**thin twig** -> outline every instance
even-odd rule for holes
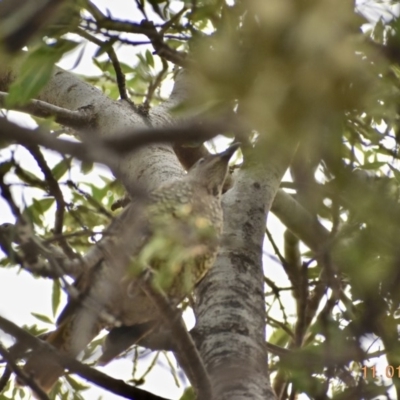
[[[267,317],[266,318],[268,323],[273,324],[278,327],[285,331],[288,335],[289,337],[293,339],[294,337],[294,335],[291,329],[285,324],[279,321],[274,318],[267,315]]]
[[[76,33],[102,48],[104,48],[110,59],[113,65],[116,76],[120,97],[122,99],[131,102],[127,93],[125,76],[122,71],[121,66],[116,53],[112,45],[112,39],[108,42],[104,42],[93,35],[84,30],[80,28],[76,28]]]
[[[2,393],[3,392],[11,377],[12,371],[8,365],[6,365],[4,369],[3,375],[0,378],[0,393]]]
[[[161,57],[171,62],[180,66],[187,64],[186,59],[186,54],[175,50],[166,44],[162,33],[158,32],[154,24],[150,21],[146,19],[139,23],[140,24],[129,21],[116,20],[108,17],[101,12],[97,7],[90,2],[89,2],[89,10],[95,19],[97,29],[101,28],[119,32],[122,32],[138,34],[142,34],[148,37],[153,45],[156,53]]]
[[[46,342],[40,340],[22,329],[10,321],[0,316],[0,329],[14,337],[18,341],[26,343],[31,348],[45,351],[48,354],[52,354],[59,363],[71,373],[75,373],[86,380],[115,394],[128,399],[143,400],[169,400],[146,391],[127,384],[121,380],[113,378],[72,358],[60,353],[52,346]]]
[[[9,185],[4,182],[4,174],[0,172],[0,185],[1,195],[8,204],[13,214],[16,218],[20,218],[20,212],[19,208],[14,201],[11,193]]]
[[[3,347],[0,342],[0,354],[10,368],[18,377],[22,382],[30,387],[34,392],[37,399],[44,400],[49,400],[49,398],[45,392],[40,388],[34,380],[23,371],[19,368],[14,359],[8,351]]]
[[[92,205],[96,208],[96,211],[102,214],[109,219],[113,219],[113,214],[108,211],[101,203],[94,198],[90,194],[79,188],[77,184],[70,180],[67,180],[67,185],[71,188],[75,190],[81,195]]]
[[[164,60],[162,59],[163,68],[162,69],[157,75],[154,80],[149,86],[147,94],[144,103],[148,108],[156,90],[161,84],[163,78],[167,72],[168,70],[168,63]]]
[[[282,255],[271,234],[268,228],[266,228],[266,234],[273,248],[275,253],[279,259],[282,265],[283,266],[287,264],[285,259],[283,255]]]
[[[54,228],[54,234],[61,235],[60,238],[59,243],[65,254],[70,258],[75,258],[76,256],[75,252],[69,245],[66,240],[62,236],[63,227],[64,221],[64,216],[66,204],[64,199],[63,194],[57,181],[54,177],[51,170],[38,146],[34,145],[32,146],[26,146],[26,147],[32,155],[37,163],[43,174],[48,187],[48,191],[50,195],[54,197],[56,204],[56,208]]]
[[[167,30],[173,26],[174,24],[185,12],[189,10],[189,8],[185,5],[183,5],[182,9],[170,18],[170,20],[166,21],[162,26],[161,31],[160,29],[160,34],[164,34]]]

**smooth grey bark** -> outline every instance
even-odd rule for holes
[[[199,349],[209,373],[214,391],[214,399],[245,400],[275,399],[268,378],[267,352],[265,345],[265,316],[264,275],[262,262],[263,242],[265,234],[266,218],[283,175],[289,165],[290,155],[286,152],[275,158],[271,150],[266,164],[259,161],[249,166],[244,165],[237,175],[234,187],[226,193],[223,200],[224,218],[224,227],[221,247],[215,265],[200,284],[196,296],[197,301],[196,312],[197,322],[195,332]]]
[[[224,234],[221,249],[216,263],[197,291],[197,331],[201,336],[199,349],[211,378],[215,399],[274,399],[268,379],[267,362],[267,352],[265,346],[265,317],[262,250],[266,218],[282,177],[289,163],[289,156],[275,157],[270,156],[267,163],[258,162],[242,168],[237,175],[234,188],[224,195]],[[84,107],[94,114],[93,141],[97,135],[108,137],[132,127],[150,123],[156,126],[163,126],[174,122],[168,111],[185,95],[184,82],[178,80],[169,101],[151,111],[147,122],[129,104],[111,100],[99,91],[68,72],[57,69],[53,77],[38,98],[55,105],[77,111]],[[155,188],[167,180],[182,176],[183,171],[170,146],[162,144],[146,147],[125,156],[113,171],[133,196],[137,182],[143,182],[148,189]]]
[[[83,81],[73,74],[56,67],[53,76],[37,98],[48,103],[71,110],[77,110],[84,109],[93,115],[92,134],[89,138],[87,134],[81,138],[88,143],[95,141],[97,136],[109,138],[134,127],[146,127],[149,123],[155,126],[163,126],[174,123],[168,109],[179,103],[185,92],[179,79],[168,101],[150,112],[148,120],[141,116],[131,105],[124,101],[116,101],[109,98],[98,89]],[[129,194],[134,196],[138,181],[142,183],[150,190],[158,187],[167,180],[182,176],[183,170],[176,157],[170,145],[164,144],[158,144],[141,148],[128,154],[120,159],[118,165],[112,166],[112,172],[123,183]],[[6,91],[14,76],[13,72],[0,70],[0,91]],[[81,127],[87,131],[87,126]]]

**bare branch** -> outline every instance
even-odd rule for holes
[[[41,128],[33,130],[21,127],[11,122],[4,118],[0,118],[0,137],[7,140],[28,146],[39,145],[58,152],[62,154],[69,154],[83,161],[93,162],[94,161],[103,162],[107,159],[109,164],[116,161],[112,152],[100,146],[88,146],[84,144],[55,138],[47,131]]]
[[[125,76],[122,71],[121,66],[112,44],[111,39],[108,43],[102,41],[84,30],[77,27],[76,33],[93,43],[94,43],[100,47],[105,48],[106,52],[108,55],[113,65],[115,71],[120,97],[122,99],[130,102],[129,96],[128,96],[127,92]]]
[[[37,349],[45,352],[53,357],[65,368],[71,373],[75,373],[86,380],[91,382],[113,393],[128,399],[143,400],[169,400],[146,391],[127,384],[121,380],[115,379],[76,360],[62,354],[46,342],[40,340],[22,329],[10,321],[0,316],[0,329],[12,336],[19,342],[25,343],[29,347],[35,350]]]
[[[68,245],[67,241],[61,236],[63,230],[64,216],[66,204],[64,199],[63,194],[57,181],[54,177],[51,170],[38,146],[33,146],[27,146],[27,148],[33,156],[42,172],[47,183],[48,191],[51,196],[53,196],[56,202],[56,208],[54,230],[54,234],[60,235],[59,243],[62,248],[67,256],[71,258],[77,257],[72,248]]]
[[[19,208],[14,201],[14,200],[11,193],[9,185],[4,182],[4,173],[0,172],[0,187],[1,195],[8,204],[14,216],[17,218],[20,216],[20,212]],[[1,124],[1,119],[0,122]],[[0,130],[1,132],[1,127]]]
[[[59,152],[63,154],[69,154],[83,161],[94,161],[109,165],[117,161],[118,154],[125,154],[133,150],[152,143],[184,143],[190,141],[203,141],[208,140],[223,132],[235,130],[234,121],[229,122],[224,120],[216,121],[212,121],[202,124],[193,122],[162,128],[147,128],[137,129],[117,135],[112,138],[108,139],[99,140],[95,143],[92,142],[88,145],[55,138],[47,132],[41,128],[34,130],[24,128],[12,123],[4,118],[0,118],[0,136],[4,139],[23,144],[28,146],[33,145],[40,145]]]
[[[1,394],[9,381],[11,377],[12,372],[10,368],[6,365],[6,366],[4,369],[3,375],[0,378],[0,392]]]
[[[116,20],[106,16],[95,6],[90,1],[90,10],[97,23],[98,27],[110,30],[112,31],[142,34],[148,37],[153,45],[156,53],[161,57],[177,65],[182,66],[186,65],[186,54],[177,51],[168,46],[164,41],[162,32],[158,32],[152,21],[144,20],[139,24],[129,21]]]
[[[289,229],[297,236],[309,247],[316,252],[320,252],[329,239],[329,231],[315,219],[311,215],[308,211],[289,194],[280,189],[277,193],[274,201],[271,210],[281,221]]]
[[[51,104],[40,100],[30,100],[28,103],[22,106],[13,106],[12,109],[19,111],[28,113],[37,117],[44,118],[54,117],[56,122],[73,128],[85,128],[89,127],[93,119],[93,115],[84,110],[70,110],[60,107]],[[5,92],[0,92],[0,107],[5,108],[5,101],[9,94]]]
[[[34,391],[37,398],[41,400],[49,400],[49,398],[45,392],[37,385],[35,381],[19,368],[14,359],[8,351],[3,347],[0,342],[0,354],[7,363],[8,367],[15,373],[22,382],[30,387]]]

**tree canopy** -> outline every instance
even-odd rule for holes
[[[4,0],[0,4],[0,169],[1,215],[12,214],[14,220],[0,226],[1,270],[25,270],[38,279],[50,279],[53,286],[50,302],[53,315],[35,313],[39,325],[19,327],[0,315],[0,400],[24,398],[29,390],[15,385],[12,372],[35,391],[35,381],[20,371],[28,350],[47,345],[35,337],[53,329],[64,292],[71,296],[71,278],[79,277],[111,222],[130,227],[120,210],[169,180],[180,179],[197,160],[235,141],[242,143],[240,154],[233,162],[223,195],[224,231],[215,265],[177,312],[159,295],[164,315],[170,316],[170,332],[140,339],[121,356],[132,361],[131,380],[124,382],[98,372],[95,363],[104,334],[92,342],[79,361],[66,359],[61,363],[69,372],[48,395],[39,391],[39,399],[84,399],[86,385],[102,386],[105,399],[112,393],[131,399],[169,399],[167,392],[161,397],[140,388],[162,353],[177,383],[181,378],[170,349],[193,387],[182,395],[182,399],[245,399],[349,399],[400,398],[399,308],[400,304],[400,171],[399,167],[400,97],[400,23],[397,0],[359,5],[331,0],[194,0],[188,1],[134,0],[122,19],[95,0],[25,2]],[[79,75],[74,71],[93,48],[96,72]],[[38,126],[32,130],[17,124],[12,110],[29,114]],[[188,333],[179,317],[181,309],[196,316],[195,327]],[[136,371],[151,350],[152,363],[143,375]],[[59,64],[67,58],[73,62],[71,70],[62,69]],[[132,237],[123,238],[121,246],[128,246]],[[75,373],[88,381],[76,380]]]

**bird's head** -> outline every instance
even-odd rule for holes
[[[188,179],[192,180],[205,187],[209,193],[215,196],[221,195],[222,189],[228,170],[229,161],[232,156],[239,147],[241,143],[233,143],[223,152],[205,157],[198,160],[191,168],[188,172]]]

